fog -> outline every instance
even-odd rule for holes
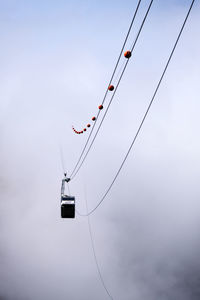
[[[0,120],[1,148],[0,165],[1,169],[0,182],[1,201],[0,206],[0,300],[68,299],[73,300],[108,299],[99,279],[94,260],[88,228],[87,218],[78,216],[74,219],[60,219],[60,189],[63,172],[60,157],[60,146],[63,152],[66,169],[71,172],[79,156],[88,134],[75,135],[71,128],[72,124],[78,130],[85,126],[97,112],[97,107],[101,102],[137,2],[128,1],[125,6],[121,1],[100,2],[84,1],[42,1],[21,1],[1,1],[0,6],[0,32],[2,44],[0,51],[1,68],[0,73]],[[200,166],[199,117],[199,79],[200,59],[199,27],[200,7],[196,1],[168,70],[140,134],[117,180],[105,200],[90,218],[97,258],[107,287],[114,299],[135,300],[195,300],[200,298],[199,228],[200,224],[199,185]],[[109,186],[127,151],[152,96],[186,14],[190,1],[163,1],[155,1],[119,88],[96,140],[81,170],[70,184],[70,191],[76,198],[76,207],[82,213],[86,213],[85,190],[90,210],[95,207]],[[128,45],[131,45],[148,2],[142,5]]]

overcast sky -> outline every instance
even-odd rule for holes
[[[0,300],[67,300],[109,299],[102,286],[96,269],[89,236],[87,218],[60,219],[60,187],[63,174],[60,160],[59,147],[63,150],[66,169],[71,173],[89,133],[77,136],[71,129],[72,124],[78,131],[85,126],[98,111],[134,12],[138,1],[94,1],[0,0],[0,133],[1,139],[0,174]],[[115,184],[103,203],[91,217],[92,228],[97,257],[107,287],[114,299],[123,300],[200,300],[200,233],[200,193],[199,188],[200,166],[199,116],[200,24],[200,3],[196,0],[180,41],[141,133]],[[82,214],[86,211],[84,195],[86,190],[90,210],[96,205],[110,184],[126,153],[155,89],[191,2],[187,0],[155,0],[119,88],[93,147],[77,177],[70,184],[71,193],[76,197],[77,208]],[[144,0],[141,6],[126,48],[128,50],[134,39],[145,11],[150,1]]]

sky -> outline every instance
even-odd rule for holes
[[[0,179],[0,300],[68,299],[72,300],[109,299],[100,282],[93,255],[88,228],[88,219],[77,215],[75,219],[60,219],[60,190],[63,173],[60,157],[60,146],[63,152],[66,170],[71,173],[89,133],[77,136],[72,130],[72,125],[78,130],[84,127],[98,111],[138,1],[62,1],[0,0],[0,99],[1,172]],[[199,235],[200,217],[200,196],[198,179],[200,175],[199,102],[200,34],[200,3],[196,0],[177,48],[140,134],[116,182],[103,203],[90,217],[96,254],[104,281],[113,299],[124,300],[195,300],[200,299],[200,265],[199,261],[200,241]],[[76,198],[76,207],[82,213],[86,212],[85,196],[90,210],[98,203],[113,179],[128,149],[155,89],[191,2],[187,0],[155,0],[122,80],[97,138],[81,170],[70,184],[70,191]],[[133,42],[149,2],[143,0],[126,47],[127,51]]]

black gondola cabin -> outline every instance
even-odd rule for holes
[[[67,182],[67,178],[66,178],[62,180],[61,193],[61,218],[75,218],[75,198],[76,197],[72,196],[65,195],[65,182]]]

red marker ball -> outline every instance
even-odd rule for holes
[[[130,58],[131,56],[131,51],[126,51],[124,54],[125,58]]]
[[[113,91],[114,90],[114,86],[112,85],[111,84],[108,88],[109,91]]]

